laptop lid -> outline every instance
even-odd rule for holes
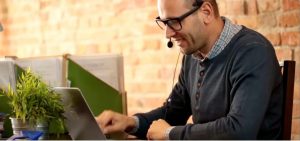
[[[66,118],[66,126],[69,132],[69,134],[73,140],[101,140],[106,139],[105,135],[103,134],[96,121],[80,90],[81,89],[76,88],[62,87],[57,87],[53,89],[55,90],[54,91],[61,95],[65,111],[64,115]]]

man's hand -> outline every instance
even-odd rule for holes
[[[147,134],[147,138],[150,140],[165,140],[167,139],[166,134],[166,130],[170,127],[171,127],[165,120],[159,119],[160,120],[153,121],[149,129]]]
[[[99,126],[104,134],[108,134],[118,132],[122,132],[127,131],[136,127],[136,124],[134,118],[130,117],[128,117],[124,115],[108,110],[107,110],[103,112],[97,117],[95,117],[96,120]]]

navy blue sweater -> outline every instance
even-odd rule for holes
[[[169,124],[176,127],[171,130],[170,135],[170,139],[278,139],[281,131],[282,103],[282,78],[279,65],[275,53],[274,49],[268,40],[258,33],[245,27],[241,31],[233,37],[231,41],[220,54],[212,59],[207,59],[202,62],[196,59],[190,55],[184,56],[178,82],[177,82],[169,97],[171,102],[166,102],[163,106],[146,113],[135,114],[139,118],[140,126],[135,135],[141,138],[145,138],[147,131],[153,120],[161,118],[166,120]],[[193,117],[193,124],[185,124],[191,114]]]

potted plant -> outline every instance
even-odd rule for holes
[[[22,130],[26,129],[33,130],[41,130],[47,133],[48,129],[56,132],[54,133],[62,133],[65,131],[64,120],[63,111],[64,113],[63,104],[62,106],[60,95],[56,93],[47,85],[43,82],[40,77],[32,73],[29,68],[22,73],[17,82],[16,89],[17,90],[13,90],[9,85],[8,91],[3,93],[9,100],[9,104],[12,110],[11,117],[12,125],[15,129],[14,133],[18,134],[18,130]]]

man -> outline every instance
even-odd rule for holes
[[[147,113],[142,113],[129,117],[110,111],[105,111],[96,118],[100,126],[105,133],[110,133],[118,131],[125,131],[140,138],[157,139],[276,139],[280,138],[282,109],[282,79],[279,65],[272,45],[260,34],[243,26],[232,24],[227,18],[219,16],[217,4],[214,0],[158,0],[158,8],[159,16],[156,20],[160,27],[165,30],[166,38],[175,40],[184,56],[181,70],[178,81],[171,93],[166,103],[161,107]],[[185,124],[191,114],[193,117],[193,124]]]

